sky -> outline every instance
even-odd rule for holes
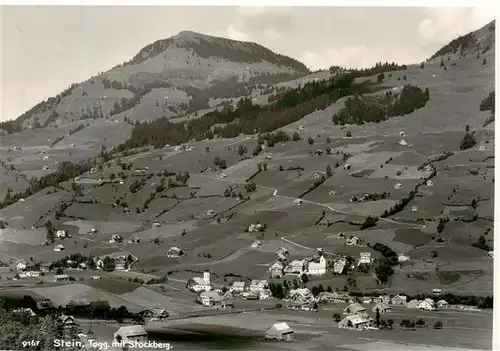
[[[494,18],[490,9],[480,8],[350,7],[178,7],[74,6],[3,6],[0,10],[2,43],[0,92],[2,97],[0,121],[15,118],[42,100],[56,95],[73,83],[83,81],[133,57],[146,45],[187,30],[239,40],[254,41],[276,52],[296,58],[314,70],[336,65],[348,67],[369,67],[379,60],[409,64],[423,61],[445,44],[458,36],[480,28]]]

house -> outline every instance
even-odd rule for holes
[[[166,319],[169,317],[169,313],[164,309],[160,308],[155,308],[151,309],[148,309],[143,311],[139,313],[144,319],[150,321],[150,322],[155,321],[161,321]]]
[[[403,146],[407,146],[409,144],[403,139],[401,139],[398,143],[398,144]]]
[[[174,258],[183,256],[184,254],[183,250],[177,247],[171,247],[167,252],[167,257]]]
[[[310,302],[313,298],[312,291],[307,288],[299,288],[297,289],[293,289],[289,291],[287,298],[287,300],[300,303],[302,304]]]
[[[66,274],[62,274],[60,275],[54,275],[53,280],[55,282],[68,282],[72,279]]]
[[[432,180],[427,180],[426,182],[426,186],[430,187],[434,186],[434,182],[433,184]]]
[[[347,315],[356,314],[363,312],[367,311],[366,310],[361,304],[357,303],[351,303],[350,305],[346,307],[343,311],[343,313]]]
[[[415,299],[410,301],[406,304],[407,309],[408,308],[415,309],[418,309],[418,307],[421,301]]]
[[[221,304],[223,299],[216,291],[205,291],[200,293],[196,299],[196,301],[204,306],[209,307],[217,306]]]
[[[266,330],[265,335],[265,339],[277,340],[281,341],[282,340],[288,341],[292,340],[294,331],[292,330],[286,322],[279,322],[281,323],[276,323]]]
[[[128,243],[140,243],[140,238],[135,237],[137,236],[132,236],[128,241]]]
[[[148,339],[148,334],[141,325],[135,325],[131,326],[127,326],[121,327],[115,332],[113,336],[115,341],[122,344],[126,345],[130,343],[137,342],[146,342]]]
[[[368,296],[364,296],[362,299],[362,303],[365,304],[369,304],[373,303],[373,298],[372,298]]]
[[[376,312],[378,308],[378,310],[380,314],[384,314],[390,312],[391,309],[389,305],[385,303],[379,302],[373,306],[372,311],[375,312]]]
[[[49,169],[48,166],[44,165],[43,168],[43,170],[48,170]]]
[[[338,259],[334,262],[333,266],[333,270],[335,274],[342,274],[342,273],[344,270],[345,266],[347,262],[346,259]]]
[[[175,146],[174,149],[174,151],[181,151],[182,147],[180,146]]]
[[[26,274],[27,277],[40,277],[38,276],[42,275],[42,272],[41,271],[27,271]]]
[[[418,210],[418,206],[412,206],[411,209],[412,212],[417,212]]]
[[[113,234],[110,239],[109,242],[110,243],[121,243],[123,241],[123,237],[117,234]]]
[[[65,328],[68,328],[76,325],[75,320],[73,316],[68,316],[64,314],[59,317],[59,321],[62,323]]]
[[[257,293],[245,291],[246,292],[241,293],[241,296],[247,300],[258,300],[259,298],[259,294]]]
[[[262,290],[267,288],[268,287],[268,283],[267,280],[252,280],[250,284],[249,289],[252,292],[257,293]]]
[[[400,183],[398,183],[394,185],[394,189],[398,190],[401,189],[402,189],[403,185]]]
[[[18,200],[19,205],[20,204],[25,203],[25,199],[23,198],[22,198]]]
[[[262,224],[258,223],[259,224],[252,224],[248,227],[248,231],[249,233],[256,232],[260,232],[264,231],[264,228]]]
[[[324,255],[324,252],[323,248],[317,248],[313,250],[313,261],[317,262],[320,258],[320,257]]]
[[[338,323],[338,327],[344,329],[364,330],[369,328],[370,327],[372,323],[372,319],[370,317],[357,314],[353,314],[348,316],[347,316],[342,320]]]
[[[56,231],[56,238],[69,238],[70,236],[70,234],[69,236],[66,230],[61,230],[61,229]]]
[[[400,134],[401,137],[404,137],[405,136],[405,132],[403,131],[401,131]]]
[[[19,272],[21,272],[25,270],[26,270],[27,266],[27,264],[26,262],[21,260],[22,261],[18,261],[15,265],[15,270]]]
[[[44,161],[49,160],[49,156],[44,156],[43,159]]]
[[[346,239],[346,245],[352,246],[356,246],[360,244],[360,240],[359,238],[355,236],[351,236],[350,238]]]
[[[407,256],[403,254],[399,254],[398,257],[398,262],[405,262],[411,259]]]
[[[267,299],[272,297],[272,293],[270,289],[263,289],[259,291],[259,299],[262,300]]]
[[[235,281],[230,288],[229,291],[235,293],[241,293],[245,291],[245,282],[243,281]]]
[[[330,292],[321,292],[318,296],[318,302],[327,303],[345,303],[348,299],[348,295],[344,293]]]
[[[187,285],[186,283],[186,288],[194,292],[209,291],[213,288],[210,282],[210,272],[206,270],[203,274],[203,277],[194,277],[188,280]]]
[[[152,225],[153,228],[156,228],[161,227],[161,224],[158,222],[154,222]]]
[[[488,256],[492,258],[494,257],[494,251],[488,251]]]
[[[291,262],[284,268],[284,272],[287,274],[302,274],[306,271],[307,267],[307,261],[305,260],[295,260]]]
[[[88,232],[88,234],[95,234],[99,231],[97,229],[93,228],[91,228]]]
[[[49,263],[45,262],[40,265],[40,269],[42,273],[45,273],[50,271],[50,269],[51,263]]]
[[[293,204],[298,205],[302,204],[302,200],[300,199],[295,199],[294,201],[293,199]]]
[[[442,289],[438,288],[436,288],[432,290],[433,294],[437,295],[442,294]]]
[[[371,264],[372,262],[371,253],[369,252],[362,252],[361,251],[360,256],[358,263],[358,266],[362,264]]]
[[[380,302],[385,304],[389,304],[390,302],[390,296],[388,295],[381,295],[374,299],[374,300],[376,303]]]
[[[206,211],[206,216],[213,216],[215,213],[215,211],[211,209],[210,209]]]
[[[349,164],[345,164],[343,168],[346,170],[350,170],[351,169],[351,165]]]
[[[407,301],[407,296],[403,295],[396,294],[391,300],[390,303],[394,305],[405,305]]]
[[[437,308],[445,308],[449,307],[449,305],[447,301],[442,299],[440,300],[436,303]]]
[[[310,261],[307,268],[309,275],[313,275],[317,276],[324,275],[326,272],[327,263],[325,258],[323,257],[325,256],[320,256],[318,262]]]
[[[282,263],[278,261],[279,262],[275,262],[269,269],[269,270],[271,273],[271,278],[281,278],[283,275],[284,267]]]
[[[279,260],[281,261],[285,261],[288,260],[289,254],[288,250],[286,248],[282,247],[276,251],[276,255],[277,255]]]
[[[54,251],[58,251],[56,252],[62,251],[64,250],[64,246],[60,244],[58,246],[57,244],[54,248]]]
[[[255,240],[252,244],[251,247],[254,248],[260,247],[262,244],[259,240]]]
[[[127,259],[119,259],[115,260],[115,270],[124,270],[128,269],[128,264],[126,260]]]
[[[418,309],[425,310],[435,310],[435,304],[433,300],[428,298],[419,303],[417,307]]]
[[[234,303],[232,301],[222,300],[219,307],[223,309],[226,309],[235,308]]]

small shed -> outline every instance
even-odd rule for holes
[[[288,341],[292,340],[294,332],[286,322],[279,322],[281,323],[276,323],[266,330],[265,337],[266,339],[277,340],[281,341],[282,340]]]
[[[378,310],[380,314],[384,314],[390,312],[391,309],[389,305],[381,302],[379,302],[373,306],[372,311],[375,312],[376,312],[378,308]]]

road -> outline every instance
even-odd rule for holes
[[[337,213],[348,215],[358,215],[365,216],[365,214],[358,213],[354,212],[347,212],[336,209],[326,204],[303,199],[301,198],[292,197],[278,194],[278,189],[260,185],[256,184],[257,188],[265,189],[271,191],[272,191],[272,196],[275,197],[287,199],[294,201],[295,200],[301,200],[303,203],[307,203],[326,208],[331,211]],[[421,229],[426,227],[425,225],[415,224],[410,224],[405,222],[401,222],[386,218],[381,218],[380,216],[379,221],[382,221],[395,224],[409,226],[408,229]],[[233,180],[223,179],[207,175],[200,174],[195,175],[198,176],[220,181],[232,184],[236,184],[243,185],[248,184],[245,182],[241,182]]]

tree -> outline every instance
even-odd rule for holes
[[[380,72],[377,76],[377,81],[378,83],[382,82],[385,78],[385,76],[383,72]]]
[[[301,138],[298,132],[294,132],[292,136],[292,140],[294,141],[298,141],[302,139]]]
[[[376,319],[375,317],[376,322],[376,326],[379,327],[381,323],[380,322],[380,313],[379,308],[376,308]]]
[[[247,150],[245,146],[241,144],[240,144],[238,148],[238,152],[239,156],[242,156],[247,153]]]
[[[424,62],[422,62],[420,66],[421,69],[425,68],[424,67]]]
[[[341,321],[341,316],[340,314],[336,312],[336,313],[333,314],[333,318],[336,323],[337,321],[337,323]]]
[[[445,65],[444,62],[443,58],[441,56],[440,65],[442,67]]]
[[[311,137],[308,138],[308,143],[309,145],[313,145],[314,143],[314,139]]]
[[[468,132],[470,131],[470,126],[467,124],[465,128],[465,131]]]
[[[262,172],[262,164],[260,163],[258,163],[257,168],[258,168],[258,172]]]
[[[111,173],[110,176],[110,180],[114,180],[116,176],[115,173]]]
[[[474,146],[476,143],[475,137],[469,132],[467,132],[464,136],[460,144],[460,150],[465,150],[470,148]]]
[[[317,302],[315,301],[314,300],[313,306],[313,310],[316,311],[317,311],[319,307]]]
[[[263,165],[262,166],[264,171],[267,171],[267,167],[268,167],[267,163],[263,163]]]
[[[55,230],[50,220],[48,220],[45,224],[47,241],[50,243],[53,243],[55,239]]]
[[[106,272],[114,271],[115,267],[116,267],[114,259],[113,259],[108,256],[106,256],[103,261],[103,268],[102,266],[103,271],[108,271]]]
[[[486,65],[487,61],[486,57],[485,59],[484,57],[483,60],[482,65]]]
[[[250,183],[245,184],[245,190],[249,193],[253,192],[255,191],[257,187],[255,183],[254,182],[250,182]]]
[[[442,321],[437,321],[434,325],[434,329],[441,329],[443,328],[443,324]]]
[[[351,136],[352,138],[352,133],[349,129],[346,133],[346,137],[350,138]]]
[[[330,165],[327,165],[326,169],[326,173],[328,177],[331,177],[332,175],[332,169]]]
[[[262,148],[260,144],[258,145],[254,148],[253,153],[252,151],[253,156],[255,156],[259,155],[262,150]]]
[[[304,274],[301,275],[301,279],[302,283],[306,284],[309,280],[308,275],[304,273]]]

